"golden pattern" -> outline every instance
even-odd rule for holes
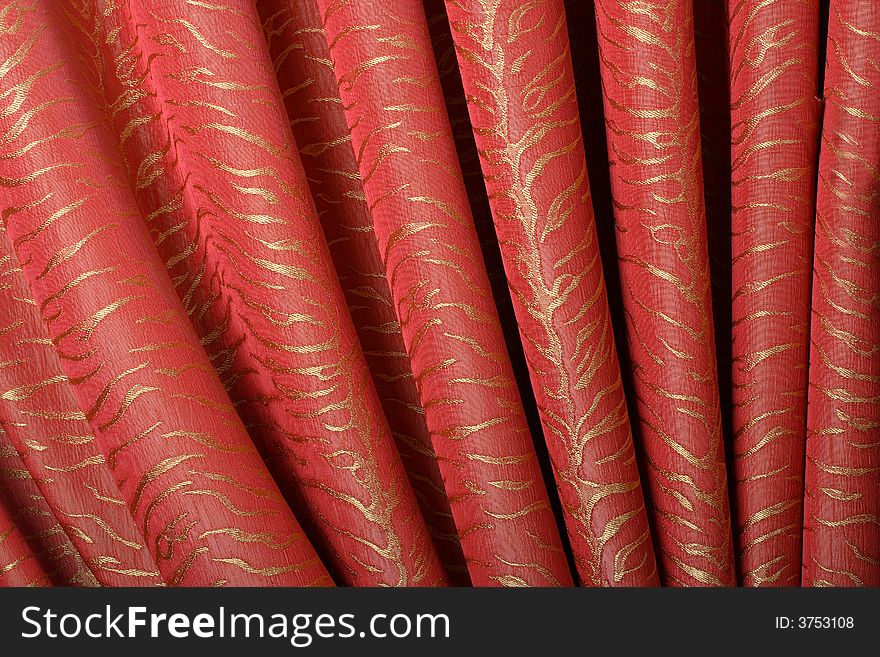
[[[712,322],[710,285],[703,191],[692,8],[689,0],[634,3],[618,0],[596,0],[596,15],[621,279],[640,426],[639,436],[645,455],[664,583],[674,585],[731,585],[735,583]]]
[[[114,110],[114,129],[139,193],[137,197],[154,241],[189,317],[228,394],[298,518],[308,525],[338,577],[348,583],[439,584],[432,546],[397,460],[381,456],[395,451],[357,342],[326,249],[290,133],[246,111],[251,105],[275,120],[283,113],[256,14],[248,2],[224,7],[181,1],[150,9],[151,26],[186,29],[152,34],[137,30],[127,14],[142,11],[135,3],[122,3],[102,16],[95,13],[97,76],[106,75],[106,105]],[[220,51],[212,45],[232,34],[236,37]],[[415,537],[410,545],[399,532],[403,526]]]
[[[570,581],[504,345],[452,141],[424,13],[418,3],[382,3],[378,14],[372,3],[331,0],[319,2],[358,164],[402,332],[474,585],[507,584],[519,580],[538,585],[560,585]],[[511,479],[526,484],[518,490],[502,490],[487,482]],[[504,502],[505,508],[492,507],[495,500]]]
[[[562,2],[474,2],[448,7],[459,56],[495,220],[541,414],[570,525],[567,529],[576,545],[575,557],[584,585],[610,585],[635,575],[640,583],[656,581],[657,575],[637,470],[596,241],[565,26]]]
[[[824,99],[826,103],[819,168],[813,286],[804,531],[803,586],[879,586],[880,582],[880,414],[880,226],[880,171],[875,153],[880,149],[880,72],[876,66],[880,36],[877,7],[831,1]]]
[[[805,438],[809,316],[815,166],[820,107],[816,95],[818,8],[814,3],[781,0],[760,3],[741,0],[730,5],[731,120],[732,142],[731,180],[732,198],[732,326],[733,470],[736,480],[734,493],[739,511],[736,538],[743,585],[797,585],[800,580],[804,445]]]
[[[299,534],[299,528],[255,452],[237,454],[234,465],[222,451],[181,436],[163,438],[161,434],[181,430],[224,437],[224,442],[246,446],[251,442],[212,372],[180,304],[174,296],[136,208],[124,170],[113,154],[116,143],[95,100],[100,86],[89,71],[90,59],[62,59],[52,44],[80,38],[91,44],[91,26],[85,18],[94,7],[56,3],[38,6],[13,3],[18,27],[0,35],[3,51],[0,93],[13,99],[0,120],[0,180],[9,200],[3,216],[6,232],[78,402],[78,409],[31,410],[28,415],[48,420],[88,419],[101,455],[107,459],[126,504],[141,528],[142,538],[168,584],[222,584],[243,581],[213,560],[241,553],[241,545],[205,530],[227,525],[230,514],[220,501],[231,485],[187,471],[193,463],[216,470],[258,492],[237,496],[253,515],[234,518],[241,530],[259,534],[280,527]],[[248,554],[265,569],[304,565],[306,571],[277,581],[326,584],[329,578],[306,540],[300,540],[283,549]],[[206,369],[194,369],[186,382],[159,374],[182,357]],[[218,493],[193,505],[182,493],[192,486]],[[64,473],[99,465],[97,457],[59,467]],[[160,324],[140,320],[167,313],[168,321]],[[99,565],[116,568],[106,557]],[[53,62],[45,69],[36,62]]]

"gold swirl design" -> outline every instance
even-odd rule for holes
[[[679,585],[730,585],[734,583],[729,513],[714,347],[702,177],[692,7],[688,0],[634,3],[617,0],[597,0],[596,16],[618,246],[628,336],[636,391],[636,400],[658,535],[664,583]]]
[[[530,584],[555,585],[571,580],[559,551],[559,541],[535,459],[496,314],[445,111],[424,12],[419,4],[382,2],[379,14],[371,2],[318,1],[365,191],[373,217],[385,269],[424,412],[438,456],[470,573],[475,584],[507,584],[522,580]],[[487,482],[505,480],[525,483],[519,490],[500,489]],[[535,555],[528,560],[516,552]]]
[[[103,92],[106,77],[89,68],[102,60],[96,56],[104,42],[92,2],[79,6],[59,3],[30,6],[10,5],[22,20],[19,29],[0,35],[7,57],[0,65],[0,97],[10,99],[0,120],[0,180],[12,200],[2,219],[36,302],[32,303],[51,339],[37,336],[31,343],[56,353],[66,377],[49,387],[47,380],[8,387],[6,397],[29,423],[88,422],[95,441],[81,429],[41,432],[27,445],[29,461],[46,458],[39,485],[62,486],[81,478],[91,484],[72,489],[82,496],[83,508],[53,508],[61,523],[46,530],[68,534],[81,545],[100,542],[106,552],[92,555],[79,571],[81,580],[114,576],[148,581],[159,569],[168,585],[247,580],[219,566],[212,558],[247,556],[261,568],[286,568],[302,561],[309,569],[295,578],[279,575],[279,581],[327,583],[328,578],[306,543],[270,554],[205,531],[229,525],[230,513],[221,501],[236,489],[226,481],[187,479],[177,459],[196,450],[219,469],[227,470],[228,479],[262,492],[252,501],[239,494],[235,499],[251,516],[233,519],[243,532],[273,532],[277,527],[264,519],[270,517],[287,532],[298,526],[256,454],[240,453],[232,464],[216,438],[208,445],[190,440],[189,435],[224,435],[229,442],[250,443],[213,372],[207,377],[208,364],[175,296],[167,294],[169,281],[142,228],[106,119],[133,103],[143,91],[134,86],[104,115],[96,110],[94,91]],[[41,396],[69,384],[76,398],[74,404],[31,407]],[[183,383],[159,374],[179,357],[199,365]],[[75,44],[90,56],[75,60],[58,60],[57,42]],[[124,517],[136,516],[138,526],[117,525],[108,518],[122,500]],[[194,504],[181,494],[195,484],[214,493]],[[123,558],[122,549],[154,557],[153,567]],[[57,548],[67,559],[83,561],[69,540]],[[80,448],[76,458],[57,460],[63,445]],[[12,476],[27,482],[29,468],[14,468]],[[94,476],[106,469],[113,475],[102,485]],[[122,132],[123,141],[130,140],[138,122]]]
[[[6,408],[0,421],[0,584],[23,586],[37,586],[60,585],[96,587],[99,583],[70,538],[74,532],[68,532],[58,520],[40,488],[41,481],[35,480],[28,467],[12,442],[10,434],[27,426],[25,422],[5,419]]]
[[[253,101],[274,119],[281,112],[273,79],[263,74],[249,81],[244,73],[270,68],[254,9],[180,2],[151,9],[148,24],[158,32],[134,30],[128,13],[137,11],[133,3],[121,3],[112,11],[92,16],[105,43],[96,50],[97,76],[106,76],[105,98],[152,237],[191,321],[237,411],[267,457],[267,463],[299,518],[308,521],[325,554],[337,562],[338,575],[353,584],[361,581],[400,585],[433,583],[433,549],[418,517],[411,513],[412,497],[397,461],[383,456],[394,449],[344,304],[289,132],[275,128],[281,122],[256,122],[243,110]],[[210,495],[234,514],[246,513],[217,492],[189,489],[181,495]],[[225,449],[216,437],[187,434],[189,440],[217,449]],[[402,516],[407,516],[414,543],[410,546],[400,533]],[[246,572],[268,575],[289,570],[257,567]],[[173,51],[186,53],[186,64],[178,62]]]
[[[879,586],[880,582],[880,366],[880,206],[880,170],[875,156],[880,148],[880,117],[875,110],[880,102],[880,71],[875,64],[880,56],[880,32],[876,29],[880,14],[875,6],[834,1],[830,5],[825,93],[826,108],[822,134],[817,200],[809,386],[803,575],[804,586]]]
[[[806,301],[810,290],[814,184],[819,108],[816,93],[818,6],[800,0],[761,2],[741,0],[729,6],[732,155],[732,373],[734,473],[737,482],[733,492],[738,509],[737,556],[745,586],[790,585],[799,583],[807,377],[809,308]]]
[[[433,450],[385,274],[357,166],[318,8],[313,0],[293,3],[286,0],[259,3],[264,32],[310,189],[358,337],[409,480],[451,583],[468,584],[467,572],[436,457]]]
[[[615,350],[590,203],[568,47],[563,6],[558,2],[489,2],[480,0],[450,8],[453,31],[497,228],[532,375],[547,440],[551,442],[556,480],[564,495],[571,537],[588,547],[574,552],[585,585],[609,585],[636,573],[650,582],[656,575]],[[544,52],[534,53],[535,33],[542,37]],[[634,529],[624,537],[631,521]]]

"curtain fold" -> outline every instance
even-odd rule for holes
[[[634,374],[641,443],[644,451],[665,584],[732,586],[735,582],[714,341],[702,174],[692,7],[689,1],[678,0],[652,10],[618,0],[596,0],[596,14],[618,252],[631,365]]]
[[[644,585],[657,583],[657,573],[640,484],[606,296],[593,217],[562,2],[528,5],[504,1],[485,11],[479,2],[447,2],[447,9],[499,241],[548,446],[565,512],[568,532],[582,585]]]
[[[810,362],[803,561],[803,581],[808,586],[880,586],[880,395],[880,327],[877,310],[880,299],[880,225],[878,221],[880,150],[880,99],[878,70],[880,6],[831,0],[828,23],[828,45],[824,87],[825,106],[817,195]]]
[[[446,571],[457,585],[470,583],[439,469],[421,407],[376,242],[371,217],[361,182],[316,3],[283,1],[259,3],[269,48],[292,128],[329,249],[375,385],[414,492]]]
[[[572,583],[527,426],[488,283],[451,136],[424,13],[419,3],[318,1],[364,187],[401,328],[453,512],[472,581],[476,585],[564,585]],[[371,22],[380,15],[388,27]]]
[[[806,402],[815,187],[820,105],[817,95],[818,4],[796,2],[767,4],[742,0],[729,6],[730,34],[732,181],[732,332],[733,470],[736,481],[736,535],[740,576],[747,585],[790,585],[799,583],[803,506],[803,477],[806,424]]]
[[[117,108],[114,123],[142,209],[182,303],[237,410],[291,507],[319,542],[336,579],[347,584],[442,584],[445,579],[398,457],[353,328],[289,131],[281,119],[283,112],[257,14],[250,3],[188,8],[186,2],[167,2],[150,10],[132,2],[101,18],[100,33],[107,36],[104,73],[109,105]]]
[[[267,580],[294,585],[329,583],[327,573],[265,468],[189,321],[139,211],[106,116],[102,112],[100,78],[87,68],[90,61],[64,57],[69,48],[85,49],[81,39],[98,36],[97,25],[87,23],[88,16],[68,15],[61,4],[51,3],[21,15],[4,81],[21,93],[1,121],[7,147],[0,174],[6,194],[5,234],[16,254],[71,387],[105,457],[115,461],[114,477],[167,584],[256,584]]]
[[[696,59],[704,197],[705,203],[715,346],[722,428],[725,439],[726,461],[729,467],[733,462],[731,445],[733,405],[731,379],[732,328],[731,229],[731,132],[729,40],[728,0],[700,0],[693,4],[694,16],[694,51]],[[728,491],[734,491],[737,483],[729,476]],[[732,517],[736,515],[736,502],[731,505]]]
[[[880,11],[870,3],[734,0],[670,0],[666,2],[536,0],[9,0],[0,20],[0,586],[879,586],[880,577],[880,319],[877,76]]]
[[[5,285],[0,292],[0,303],[6,312],[20,317],[4,334],[6,339],[0,342],[0,384],[5,392],[0,397],[5,447],[20,457],[23,477],[27,472],[71,545],[71,554],[82,556],[83,577],[105,586],[157,585],[161,583],[157,563],[147,548],[143,532],[131,516],[111,470],[113,455],[110,462],[100,450],[85,415],[80,409],[53,343],[44,327],[42,318],[19,267],[3,270]],[[14,256],[7,252],[0,257],[7,264],[14,262]],[[9,247],[5,240],[0,245],[0,253]]]

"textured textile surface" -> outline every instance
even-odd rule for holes
[[[9,0],[0,17],[0,586],[880,586],[880,9],[872,2],[780,0],[157,0]]]
[[[641,11],[638,5],[620,0],[596,0],[596,10],[612,190],[614,194],[617,247],[636,404],[664,579],[666,585],[732,585],[735,581],[713,332],[707,236],[705,221],[692,6],[686,1],[667,2],[656,14]]]
[[[798,2],[765,4],[745,0],[730,4],[731,137],[732,395],[733,472],[738,485],[733,503],[737,506],[736,539],[740,577],[746,585],[790,585],[799,582],[803,505],[803,485],[812,246],[816,155],[818,139],[817,59],[818,5]]]
[[[880,326],[877,309],[880,302],[880,224],[877,220],[880,204],[880,118],[876,113],[880,102],[880,72],[874,64],[880,54],[878,35],[879,7],[872,3],[855,5],[832,0],[829,15],[827,60],[824,85],[825,109],[818,180],[813,285],[803,561],[803,584],[813,586],[880,586],[880,398]]]
[[[458,58],[496,226],[544,430],[566,516],[566,523],[582,585],[610,584],[641,585],[657,583],[657,576],[618,364],[592,212],[562,2],[531,7],[504,1],[493,11],[482,11],[478,2],[447,2]]]

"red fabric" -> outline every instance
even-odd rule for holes
[[[382,1],[341,3],[321,0],[319,4],[358,163],[397,312],[431,435],[441,466],[472,581],[475,585],[570,584],[571,580],[527,428],[491,296],[447,120],[423,10],[419,3]]]
[[[569,536],[582,585],[656,585],[657,575],[617,359],[595,231],[562,3],[556,1],[524,8],[516,2],[503,2],[488,12],[475,2],[446,2],[465,90],[523,343],[565,513]]]
[[[364,353],[412,487],[439,554],[453,583],[465,585],[470,582],[436,457],[434,453],[377,246],[370,213],[357,172],[357,164],[321,24],[317,4],[313,1],[274,0],[258,4],[274,65],[294,135],[334,264]]]
[[[634,372],[641,441],[645,454],[664,582],[669,585],[731,585],[735,584],[715,359],[700,152],[700,141],[691,0],[677,0],[649,12],[623,0],[596,0],[596,10],[612,187],[614,194],[618,252],[631,360]]]
[[[51,512],[45,519],[58,522],[59,535],[69,539],[68,554],[84,561],[79,579],[85,584],[99,583],[103,586],[161,585],[158,566],[147,547],[141,528],[134,522],[111,471],[114,455],[108,460],[98,447],[84,413],[79,409],[73,388],[68,379],[19,268],[4,271],[5,289],[0,290],[0,305],[7,316],[20,318],[8,327],[0,344],[0,421],[5,429],[8,445],[21,459],[21,474],[27,473]],[[7,239],[0,242],[0,258],[8,264],[14,262]]]
[[[877,80],[879,10],[869,3],[832,1],[826,40],[822,5],[784,0],[632,2],[628,0],[324,0],[106,1],[11,2],[0,13],[0,585],[344,585],[348,586],[473,585],[880,585],[880,369]],[[825,58],[825,109],[815,87]]]
[[[880,368],[880,215],[878,173],[880,169],[880,74],[875,63],[880,60],[880,42],[877,37],[880,7],[872,3],[851,3],[834,0],[830,4],[827,59],[825,75],[825,105],[817,197],[810,364],[802,584],[806,586],[880,586]]]
[[[0,544],[0,586],[38,585],[97,586],[98,582],[85,566],[81,557],[40,491],[32,475],[5,433],[0,433],[0,476],[2,483],[0,490],[0,536],[7,536]]]
[[[539,415],[530,383],[528,370],[496,233],[494,227],[487,191],[457,60],[454,43],[444,0],[422,0],[424,8],[446,110],[460,168],[498,317],[511,366],[521,398],[528,427],[533,438],[545,483],[553,477],[543,438]],[[564,535],[561,525],[563,521],[558,499],[553,488],[547,488],[557,524]]]
[[[713,320],[722,428],[729,456],[732,415],[731,359],[732,338],[731,299],[731,138],[730,81],[728,55],[729,44],[728,3],[723,0],[703,0],[694,3],[694,49],[696,62],[700,120],[701,154],[712,299]],[[729,490],[736,485],[729,482]]]
[[[423,0],[424,7],[445,105],[474,224],[480,243],[484,263],[513,369],[522,395],[530,395],[531,389],[528,380],[528,373],[519,339],[519,334],[488,198],[486,187],[456,55],[454,42],[444,0]],[[525,409],[531,430],[537,441],[535,419],[529,416],[532,410],[524,400]]]
[[[48,576],[40,565],[34,553],[30,550],[23,537],[14,517],[9,514],[3,505],[0,505],[0,586],[40,586],[48,583]]]
[[[226,9],[188,8],[185,2],[168,2],[146,14],[138,3],[124,4],[103,20],[102,31],[120,44],[136,44],[144,50],[128,53],[133,68],[104,67],[111,101],[122,105],[113,122],[125,153],[141,207],[183,303],[232,400],[292,508],[305,523],[336,580],[344,584],[437,585],[446,582],[399,459],[352,326],[289,133],[277,119],[283,111],[266,53],[223,41],[226,30],[233,30],[243,39],[260,43],[262,35],[254,8],[247,2],[228,4]],[[128,96],[134,83],[146,74],[140,88],[154,92],[134,100]],[[223,42],[231,56],[221,56],[203,44]],[[184,14],[199,34],[180,21]],[[138,61],[152,61],[148,70],[138,66]],[[116,47],[110,42],[105,62]],[[133,31],[144,24],[140,38]]]
[[[60,4],[52,3],[20,15],[14,44],[3,43],[13,57],[3,83],[29,91],[0,124],[6,140],[0,178],[6,193],[5,228],[63,367],[104,457],[114,457],[114,477],[167,584],[330,583],[326,571],[273,483],[191,327],[139,214],[114,148],[117,142],[93,103],[94,78],[83,59],[67,57],[66,48],[78,30]],[[150,163],[140,169],[149,179]],[[29,131],[19,130],[25,116]]]
[[[732,128],[732,324],[733,470],[736,480],[737,529],[736,534],[741,580],[746,586],[783,586],[799,584],[800,570],[809,320],[815,179],[820,107],[817,94],[817,59],[814,47],[818,32],[818,6],[795,1],[764,5],[756,0],[730,3],[731,124]]]
[[[41,491],[62,473],[31,472],[30,463],[23,460],[17,445],[38,458],[46,446],[41,429],[50,425],[66,426],[68,421],[83,416],[77,405],[58,404],[47,390],[58,389],[60,371],[52,367],[51,344],[46,344],[45,332],[35,335],[31,321],[36,313],[29,291],[22,285],[21,271],[4,234],[0,231],[0,358],[0,586],[47,585],[97,586],[98,582],[85,565],[82,558]],[[45,367],[42,354],[47,354],[50,365]],[[66,490],[58,490],[59,495],[66,494]]]

